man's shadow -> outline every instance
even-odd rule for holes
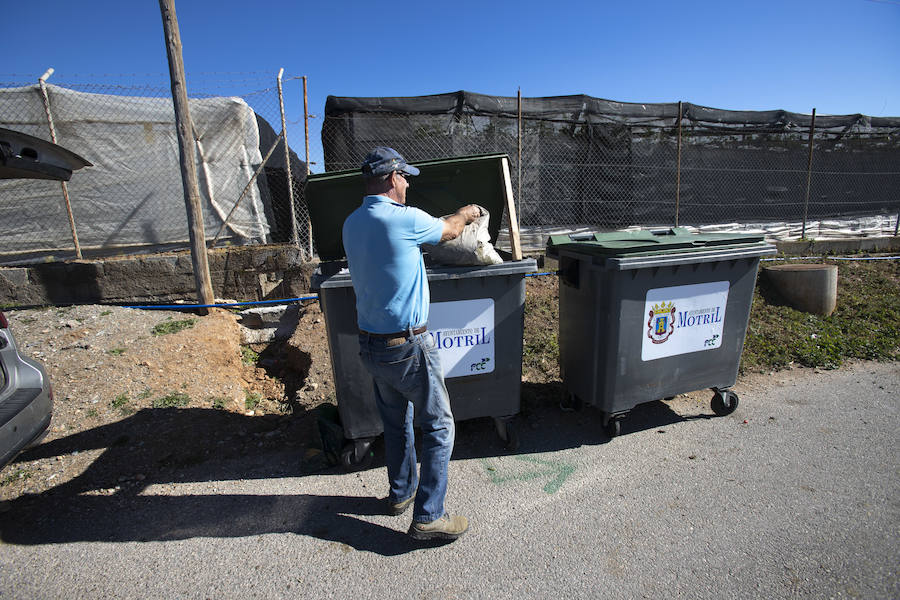
[[[397,528],[386,527],[363,518],[384,514],[384,502],[374,497],[328,496],[306,494],[286,495],[145,495],[128,497],[95,495],[80,495],[68,498],[63,504],[47,496],[31,498],[27,506],[14,508],[0,517],[0,534],[4,543],[25,545],[66,543],[87,541],[118,542],[171,541],[200,537],[222,538],[255,536],[270,533],[295,533],[331,542],[343,548],[391,556],[437,545],[442,542],[419,543],[405,534],[410,514],[396,518]]]
[[[404,533],[410,515],[397,519],[397,530],[358,518],[384,514],[385,502],[373,497],[297,495],[160,495],[148,486],[193,481],[220,481],[291,477],[338,470],[326,464],[317,450],[308,448],[311,437],[309,418],[274,415],[251,417],[214,409],[145,409],[117,422],[46,442],[24,453],[19,460],[59,457],[62,462],[87,451],[104,450],[84,471],[72,479],[37,495],[24,495],[11,501],[0,514],[0,541],[25,545],[87,541],[159,541],[203,537],[236,537],[288,532],[311,536],[361,550],[392,556],[431,545],[414,542]]]

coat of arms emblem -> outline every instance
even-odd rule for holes
[[[663,343],[670,337],[674,330],[675,314],[676,310],[673,303],[663,301],[662,303],[654,304],[652,308],[649,312],[649,318],[647,324],[648,330],[647,335],[655,345]]]

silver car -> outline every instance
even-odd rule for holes
[[[40,441],[46,432],[51,420],[53,401],[52,386],[42,366],[36,362],[23,356],[19,352],[6,315],[0,310],[0,468],[12,461],[19,452],[31,445]]]
[[[5,314],[0,310],[0,469],[12,461],[19,452],[40,440],[46,432],[51,420],[53,401],[51,384],[42,366],[19,353]],[[18,131],[0,128],[0,179],[39,179],[68,181],[73,171],[92,164],[61,146]]]

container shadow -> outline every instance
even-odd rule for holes
[[[604,431],[602,413],[596,407],[588,406],[576,409],[566,406],[567,395],[560,382],[547,383],[524,383],[522,393],[522,411],[512,422],[518,438],[518,446],[511,449],[495,430],[493,419],[479,419],[457,423],[457,436],[453,459],[484,458],[494,456],[552,452],[586,446],[607,444],[611,439]],[[641,404],[633,408],[622,422],[621,436],[692,420],[714,418],[713,413],[682,416],[661,400]]]

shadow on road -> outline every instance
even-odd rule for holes
[[[64,503],[49,496],[32,498],[25,511],[10,511],[2,521],[2,538],[5,543],[26,545],[67,543],[88,541],[117,542],[171,541],[200,537],[224,538],[257,536],[269,533],[293,533],[314,537],[337,544],[347,550],[367,551],[387,556],[399,555],[434,545],[411,540],[404,531],[382,526],[357,517],[383,514],[384,504],[375,497],[296,495],[259,495],[111,496],[83,495],[67,498]]]
[[[13,544],[46,544],[85,541],[158,541],[203,537],[235,537],[292,532],[379,554],[394,555],[422,548],[400,531],[356,518],[383,514],[383,503],[374,497],[291,495],[180,495],[176,486],[170,496],[156,487],[147,495],[147,486],[201,482],[299,477],[315,473],[341,474],[342,470],[327,465],[322,454],[315,450],[314,413],[289,416],[271,415],[253,417],[212,409],[145,409],[120,421],[47,442],[25,453],[19,460],[60,457],[63,462],[83,452],[102,451],[81,474],[38,495],[25,495],[10,502],[0,516],[0,541]],[[561,390],[559,384],[524,384],[522,410],[515,423],[521,444],[515,450],[507,449],[495,430],[492,418],[458,422],[454,459],[486,458],[500,455],[545,453],[607,443],[599,411],[590,407],[569,413],[560,409]],[[712,414],[682,417],[660,401],[637,406],[623,423],[622,435],[691,419],[712,418]],[[375,443],[373,469],[384,465],[380,443]]]
[[[611,440],[604,431],[602,412],[592,405],[574,409],[564,406],[565,392],[559,382],[546,384],[524,383],[522,394],[522,409],[514,424],[518,432],[519,446],[514,450],[507,449],[494,431],[491,419],[482,419],[457,423],[457,438],[453,458],[477,458],[497,455],[545,453],[580,447],[606,444]],[[674,411],[663,400],[635,406],[622,422],[621,435],[625,436],[629,434],[691,420],[715,418],[712,413],[683,416]]]

